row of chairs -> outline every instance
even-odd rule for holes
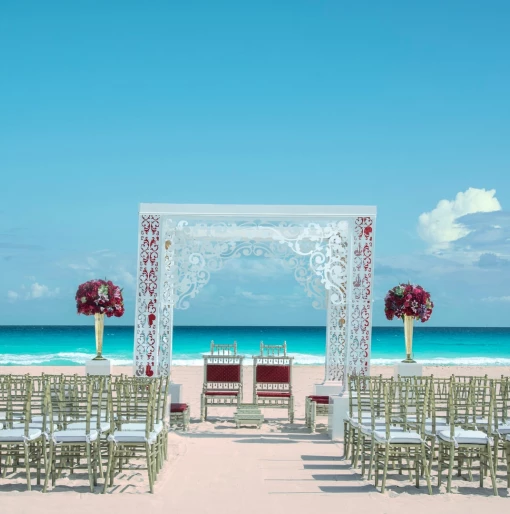
[[[243,364],[244,356],[237,354],[237,343],[219,345],[211,341],[210,354],[204,355],[204,380],[201,398],[201,421],[207,420],[208,408],[220,406],[229,406],[236,407],[243,402]],[[266,345],[261,341],[259,355],[253,357],[253,404],[260,407],[287,409],[288,413],[288,419],[292,423],[294,419],[294,397],[292,391],[292,370],[293,358],[287,355],[286,341],[281,345]]]
[[[26,468],[27,488],[31,489],[31,470],[35,469],[37,484],[41,485],[41,474],[45,472],[43,492],[47,491],[51,482],[52,488],[64,471],[72,472],[77,469],[87,469],[91,492],[98,483],[98,478],[104,479],[103,493],[114,484],[115,471],[131,466],[133,462],[144,462],[148,473],[149,487],[152,493],[156,478],[167,457],[168,413],[168,377],[150,378],[138,378],[121,375],[117,377],[53,375],[37,376],[0,375],[0,464],[3,478],[20,468]]]
[[[437,484],[441,485],[443,472],[448,471],[447,492],[451,492],[454,468],[460,477],[465,469],[471,481],[474,464],[478,463],[480,486],[484,484],[484,478],[490,475],[493,494],[497,496],[496,474],[499,461],[506,461],[508,486],[510,487],[510,378],[490,379],[486,377],[472,377],[454,376],[443,379],[432,377],[404,377],[392,378],[353,376],[349,379],[349,414],[344,423],[344,436],[345,456],[350,459],[353,467],[361,466],[362,477],[368,471],[368,480],[375,472],[375,484],[377,488],[382,473],[381,492],[385,491],[387,474],[390,467],[400,473],[407,471],[411,479],[414,471],[417,488],[421,477],[425,477],[429,493],[432,494],[431,474],[435,463],[437,467]]]

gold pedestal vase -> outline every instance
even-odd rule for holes
[[[414,317],[410,316],[403,316],[404,328],[405,343],[406,349],[406,359],[401,362],[408,363],[415,363],[416,361],[412,359],[412,349],[413,333]]]
[[[102,355],[103,340],[104,330],[104,314],[94,314],[95,322],[95,330],[96,346],[96,350],[97,356],[92,360],[106,360]]]

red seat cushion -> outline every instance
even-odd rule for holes
[[[290,392],[280,391],[257,391],[257,396],[264,397],[284,397],[288,398],[291,396]]]
[[[312,396],[308,396],[308,397],[310,400],[319,404],[329,404],[329,396],[324,396],[310,395]]]
[[[239,383],[241,380],[241,364],[207,364],[206,373],[206,382],[222,382],[226,383],[231,382]]]
[[[205,394],[207,396],[238,396],[240,392],[236,391],[206,391]]]
[[[189,408],[188,404],[182,403],[172,403],[170,408],[170,412],[173,413],[177,413],[184,412]]]
[[[256,367],[256,383],[290,383],[290,365],[274,365],[258,364]]]

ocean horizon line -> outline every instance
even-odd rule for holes
[[[188,329],[199,328],[245,328],[249,329],[266,328],[311,328],[315,329],[322,328],[326,329],[326,325],[209,325],[179,325],[175,324],[173,328],[184,328]],[[445,325],[415,324],[413,329],[433,329],[437,328],[454,329],[506,329],[510,330],[510,326],[492,326],[480,325],[472,326],[468,325],[462,326]],[[84,327],[94,327],[93,323],[83,323],[78,324],[0,324],[0,327],[12,328],[15,327],[56,327],[60,328],[65,327],[71,328]],[[372,328],[393,330],[400,328],[399,326],[379,325],[372,325]],[[134,330],[135,325],[128,325],[112,324],[110,325],[105,325],[105,330],[107,327],[124,328],[133,328]]]

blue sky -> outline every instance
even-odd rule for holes
[[[374,324],[386,325],[381,304],[386,290],[401,281],[417,281],[430,291],[437,306],[429,325],[509,326],[510,292],[510,83],[509,2],[434,1],[424,2],[263,1],[167,2],[6,2],[0,6],[1,79],[0,84],[0,267],[0,324],[70,324],[91,322],[75,314],[74,295],[77,284],[93,276],[110,277],[124,287],[127,309],[119,324],[134,323],[137,214],[139,202],[277,204],[366,204],[378,206]],[[245,261],[242,267],[217,274],[189,311],[178,313],[176,321],[182,324],[324,324],[324,312],[314,311],[291,277],[281,273],[278,263]]]

